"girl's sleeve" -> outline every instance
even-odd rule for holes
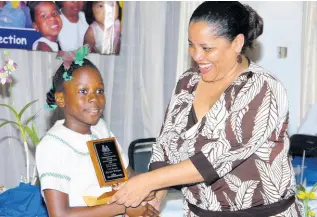
[[[41,185],[41,190],[50,189],[56,190],[68,194],[69,192],[69,184],[71,180],[70,170],[71,164],[70,156],[67,156],[67,152],[63,148],[63,146],[53,142],[48,138],[44,137],[40,143],[37,147],[36,152],[36,163],[39,177]]]

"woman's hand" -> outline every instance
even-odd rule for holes
[[[119,190],[112,197],[109,202],[110,203],[115,203],[124,205],[127,207],[135,207],[139,206],[142,201],[149,196],[153,189],[151,186],[151,180],[147,179],[145,174],[141,174],[134,177],[130,179],[125,183],[122,185],[120,185]]]
[[[152,191],[156,194],[155,195],[154,199],[153,199],[149,201],[147,201],[148,196],[141,204],[143,206],[144,206],[148,203],[152,205],[155,209],[159,211],[162,203],[164,200],[166,196],[168,190],[160,190],[158,191]],[[152,195],[152,192],[151,193]]]
[[[131,207],[126,209],[126,214],[130,217],[140,217],[138,216],[147,217],[159,217],[160,212],[156,210],[152,205],[148,204],[145,205],[147,206],[141,206],[134,208]]]

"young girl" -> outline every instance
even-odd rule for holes
[[[57,52],[59,49],[57,42],[57,38],[60,31],[63,25],[57,8],[55,3],[47,1],[48,2],[37,2],[33,1],[29,3],[30,12],[33,26],[36,30],[40,32],[42,37],[34,42],[32,48],[34,50],[50,51]]]
[[[85,34],[89,26],[86,21],[85,14],[81,10],[83,7],[83,1],[62,1],[57,3],[61,8],[61,18],[63,23],[63,27],[58,37],[59,42],[62,50],[65,51],[73,51],[77,49],[82,46],[83,46]]]
[[[133,208],[127,208],[121,205],[103,205],[92,207],[87,207],[83,197],[86,196],[99,196],[106,192],[112,191],[112,187],[106,187],[100,188],[98,182],[86,142],[89,140],[114,137],[105,122],[101,117],[103,113],[105,105],[104,84],[99,71],[94,64],[87,59],[82,59],[82,65],[78,65],[73,61],[67,70],[62,64],[57,71],[53,78],[53,85],[51,89],[47,94],[47,105],[51,108],[55,108],[58,106],[63,110],[65,119],[57,121],[53,127],[45,134],[37,148],[36,155],[36,162],[41,184],[41,188],[48,210],[50,217],[61,216],[65,217],[70,216],[83,217],[81,216],[98,217],[114,216],[126,213],[131,217],[138,216],[158,216],[158,212],[150,205]],[[130,176],[133,171],[128,165],[128,160],[125,154],[119,145],[123,160]]]
[[[96,2],[87,2],[86,11],[86,15],[92,12],[94,18],[92,23],[89,27],[85,35],[85,43],[89,44],[93,48],[94,52],[104,54],[118,54],[119,50],[121,30],[119,15],[120,13],[120,7],[118,1],[98,1]]]

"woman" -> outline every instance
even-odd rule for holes
[[[301,216],[295,197],[295,188],[294,175],[288,154],[289,146],[289,139],[286,131],[288,123],[288,103],[285,89],[282,84],[261,67],[250,61],[243,55],[245,48],[250,47],[253,41],[262,34],[263,26],[262,19],[249,7],[237,2],[211,2],[203,2],[194,12],[189,22],[189,53],[198,66],[184,73],[179,79],[167,110],[161,133],[153,150],[150,167],[152,171],[133,178],[123,185],[112,199],[119,204],[136,206],[152,191],[176,185],[183,185],[182,192],[185,198],[185,216],[236,217]],[[161,190],[157,194],[158,200],[162,200],[165,192]]]

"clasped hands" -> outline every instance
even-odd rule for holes
[[[154,188],[153,190],[151,183],[146,178],[143,173],[135,176],[131,178],[126,182],[114,187],[114,190],[118,190],[117,191],[112,197],[109,201],[108,204],[115,203],[122,205],[126,207],[137,207],[140,205],[144,206],[148,206],[149,209],[154,209],[151,216],[159,216],[159,212],[156,210],[159,206],[159,202],[157,200],[156,202],[155,192],[153,192]]]

